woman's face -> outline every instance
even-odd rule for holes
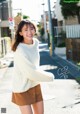
[[[34,29],[33,25],[27,25],[29,26],[25,25],[24,25],[20,33],[21,36],[23,36],[24,40],[32,40],[33,37],[35,33],[35,29]]]

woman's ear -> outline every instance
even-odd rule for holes
[[[20,32],[19,33],[22,37],[22,32]]]

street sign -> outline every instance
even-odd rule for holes
[[[9,29],[14,29],[14,22],[13,18],[9,18],[8,21],[9,19]]]

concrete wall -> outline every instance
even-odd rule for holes
[[[56,3],[55,9],[56,17],[58,20],[59,21],[63,20],[63,17],[61,12],[61,8],[60,3],[59,5],[60,0],[57,0]]]
[[[67,25],[78,24],[78,20],[76,15],[75,17],[68,17],[66,21],[65,19],[65,25]]]

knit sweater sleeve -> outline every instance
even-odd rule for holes
[[[17,67],[21,73],[24,77],[34,81],[45,82],[52,81],[54,76],[53,74],[48,72],[44,71],[41,70],[36,68],[35,65],[30,62],[27,57],[25,57],[24,53],[20,52],[19,52],[17,53],[16,54],[16,55],[14,59],[15,60],[15,64],[17,65]],[[14,68],[15,67],[16,67],[15,65]]]

